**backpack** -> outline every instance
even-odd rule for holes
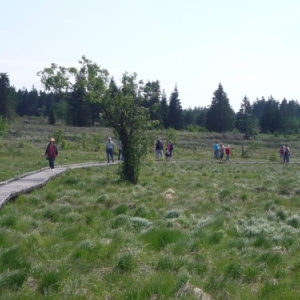
[[[172,143],[170,146],[170,151],[173,151],[174,149],[174,147]]]
[[[283,149],[282,147],[280,153],[283,154],[285,153],[284,147]]]
[[[55,144],[51,145],[49,145],[48,148],[48,152],[47,150],[48,156],[48,157],[55,158],[57,155],[57,148]]]

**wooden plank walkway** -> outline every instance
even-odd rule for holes
[[[118,162],[108,164],[106,163],[100,163],[92,162],[90,163],[86,163],[76,164],[65,166],[58,166],[52,171],[48,168],[44,168],[33,172],[27,173],[23,175],[0,183],[0,208],[1,210],[9,200],[14,198],[23,193],[27,193],[44,185],[50,180],[60,175],[69,169],[83,168],[99,166],[107,166],[112,165],[118,163]]]
[[[53,172],[47,168],[45,168],[29,173],[23,175],[0,183],[0,211],[8,201],[13,198],[23,193],[26,193],[43,186],[50,180],[60,175],[69,169],[84,168],[90,167],[105,166],[113,165],[119,163],[119,161],[115,161],[114,163],[101,163],[93,162],[76,164],[64,166],[57,166]],[[279,164],[279,162],[272,162],[265,160],[267,161],[233,161],[229,163],[233,164],[257,164],[266,163]],[[220,161],[214,160],[200,161],[201,163],[220,163]],[[186,162],[192,163],[199,162],[199,161],[176,161],[176,163],[188,163]],[[299,164],[300,162],[294,161],[296,162],[290,162],[290,164]],[[175,163],[173,162],[167,162],[170,163]]]

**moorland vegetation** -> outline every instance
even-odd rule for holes
[[[300,137],[296,134],[287,136],[275,134],[258,134],[255,140],[245,140],[240,132],[217,133],[177,131],[173,162],[155,161],[153,148],[149,147],[141,167],[139,181],[136,185],[119,179],[118,172],[121,164],[70,170],[56,178],[41,189],[20,196],[6,204],[0,213],[0,299],[201,299],[201,295],[213,299],[298,299],[300,271],[299,248],[300,218],[299,161]],[[56,137],[60,153],[56,166],[83,162],[106,161],[104,144],[108,135],[117,138],[113,131],[104,127],[73,127],[65,125],[49,125],[47,119],[35,118],[15,119],[1,138],[0,150],[1,160],[0,181],[48,166],[43,156],[50,135]],[[216,139],[231,146],[233,153],[230,165],[214,160],[212,145]],[[291,163],[279,164],[278,148],[288,142],[291,148]],[[165,144],[168,132],[162,129],[158,134]]]

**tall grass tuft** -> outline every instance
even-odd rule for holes
[[[181,239],[183,238],[183,234],[181,231],[173,229],[155,228],[153,228],[143,234],[142,235],[141,237],[144,243],[151,248],[157,251],[159,251],[166,247],[168,245],[177,242]]]
[[[15,291],[22,287],[28,275],[27,274],[24,270],[9,270],[0,274],[0,288],[2,291],[7,289],[11,289],[14,291]],[[1,297],[1,293],[0,291],[0,295]]]
[[[59,272],[55,271],[50,271],[43,273],[41,276],[38,287],[38,290],[42,295],[47,297],[47,295],[48,295],[53,291],[57,292],[59,288],[60,281],[62,280],[62,276]]]
[[[119,259],[117,265],[117,269],[121,272],[128,273],[132,271],[135,267],[136,264],[133,255],[130,253],[124,253]]]

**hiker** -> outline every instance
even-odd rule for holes
[[[226,158],[225,163],[226,161],[230,162],[230,157],[231,153],[230,146],[228,145],[225,150],[226,156]]]
[[[165,153],[166,158],[166,162],[170,162],[171,160],[171,153],[168,149],[167,147]]]
[[[285,147],[284,162],[289,163],[290,157],[290,147],[289,149],[288,144],[286,144]]]
[[[224,161],[224,156],[226,148],[221,142],[220,147],[220,157],[221,161]]]
[[[173,145],[171,140],[169,140],[167,144],[167,149],[170,154],[169,155],[169,161],[173,160],[172,159],[172,153],[174,149]]]
[[[161,141],[159,140],[161,139],[157,139],[157,141],[155,149],[156,156],[156,160],[160,160],[158,159],[163,158],[163,145]]]
[[[49,141],[49,143],[45,151],[45,157],[49,162],[49,169],[52,171],[54,171],[54,162],[56,157],[58,157],[58,153],[57,146],[55,143],[55,139],[54,138],[50,138]]]
[[[219,148],[218,141],[216,141],[213,146],[214,152],[214,158],[219,159]]]
[[[279,152],[280,163],[283,163],[285,160],[285,150],[286,152],[285,146],[283,146],[279,149],[278,153]]]
[[[108,163],[110,163],[110,157],[113,163],[114,161],[113,153],[114,151],[114,144],[111,138],[112,137],[108,137],[108,139],[106,145],[107,162]]]
[[[118,160],[124,160],[123,153],[123,146],[121,140],[119,140],[118,143]]]

